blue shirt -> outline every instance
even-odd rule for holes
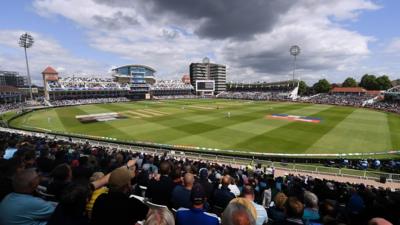
[[[192,209],[183,208],[179,208],[176,213],[176,215],[177,225],[219,225],[219,221],[218,217],[214,214],[208,213],[201,209],[192,208]]]
[[[3,200],[0,204],[0,224],[14,225],[45,225],[55,209],[55,204],[42,200],[44,199],[38,198],[27,194],[9,193]]]
[[[266,209],[262,206],[253,202],[252,202],[256,210],[257,214],[257,216],[256,225],[261,225],[268,221],[268,217],[267,214]]]
[[[173,208],[177,209],[182,207],[185,208],[190,208],[192,205],[190,197],[191,193],[191,191],[180,185],[177,185],[173,190],[172,194],[171,195],[171,200]]]

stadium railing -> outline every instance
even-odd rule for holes
[[[102,146],[117,150],[141,152],[149,154],[162,155],[167,152],[174,157],[182,157],[194,160],[201,160],[214,163],[235,165],[240,166],[252,166],[259,165],[262,167],[272,167],[290,172],[301,172],[315,174],[321,174],[345,177],[366,179],[371,180],[377,180],[384,176],[388,182],[400,182],[400,174],[386,173],[377,171],[361,170],[342,168],[329,167],[314,165],[282,162],[278,162],[267,160],[254,160],[254,159],[237,156],[227,156],[216,154],[183,151],[177,150],[170,150],[161,148],[143,147],[139,147],[126,144],[121,144],[104,141],[87,139],[88,138],[73,137],[61,134],[54,135],[59,140],[70,141],[83,144],[87,142],[94,146]],[[30,131],[25,131],[8,128],[0,127],[0,131],[25,135],[40,137],[49,137],[49,134]]]

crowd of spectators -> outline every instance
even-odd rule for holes
[[[237,99],[256,100],[263,100],[280,101],[289,100],[289,94],[284,92],[237,92],[226,91],[228,92],[223,92],[217,95],[217,98],[232,99]]]
[[[115,98],[98,98],[80,99],[63,100],[59,100],[53,101],[50,103],[54,106],[58,106],[77,105],[89,104],[108,103],[126,102],[130,101],[128,98],[124,97],[119,97]]]
[[[367,102],[374,97],[366,94],[360,95],[349,94],[351,95],[335,94],[322,93],[309,97],[305,97],[299,98],[294,101],[301,102],[317,104],[325,104],[338,105],[358,107],[363,107],[376,109],[396,113],[400,113],[400,102],[389,102],[378,100],[379,101]],[[282,94],[285,92],[236,92],[226,91],[228,92],[223,92],[216,96],[219,98],[230,99],[262,100],[279,101],[289,101],[288,94]]]
[[[22,108],[27,106],[27,103],[21,102],[19,103],[12,103],[4,104],[0,104],[0,113],[2,113],[13,110],[18,110]]]
[[[177,99],[193,99],[198,98],[198,96],[191,94],[189,95],[171,95],[159,96],[155,96],[152,98],[159,100]]]
[[[365,105],[365,107],[376,109],[384,111],[396,113],[400,114],[400,102],[394,102],[376,101],[378,102],[373,102],[375,103]]]
[[[273,169],[248,166],[237,167],[200,161],[194,161],[184,157],[165,154],[161,155],[150,155],[138,152],[124,152],[102,146],[92,146],[88,143],[82,144],[58,140],[54,138],[35,137],[1,132],[0,137],[0,224],[10,225],[15,224],[75,224],[79,225],[90,224],[170,224],[194,225],[201,224],[244,224],[255,225],[272,224],[400,224],[400,192],[357,184],[343,183],[304,176],[289,174],[283,177],[275,177]]]
[[[152,90],[177,90],[181,89],[188,90],[193,90],[193,86],[190,84],[186,84],[180,80],[158,80],[149,88]]]
[[[48,84],[50,90],[106,90],[111,90],[109,89],[116,90],[127,90],[129,89],[129,85],[124,85],[117,82],[114,82],[112,78],[107,78],[85,77],[67,77],[65,78],[61,78],[57,81],[49,81]]]
[[[330,94],[322,93],[312,97],[301,99],[299,101],[316,104],[324,104],[341,105],[358,107],[362,107],[364,104],[364,102],[374,97],[367,95],[360,95],[352,94],[348,95],[340,94]]]

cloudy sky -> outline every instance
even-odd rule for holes
[[[228,81],[270,81],[285,80],[291,77],[292,61],[289,51],[291,45],[299,45],[302,50],[297,62],[298,67],[297,76],[310,83],[325,77],[332,82],[342,82],[347,75],[358,78],[367,73],[379,75],[387,74],[393,79],[400,78],[400,32],[398,28],[400,1],[392,0],[248,0],[74,0],[13,0],[15,1],[0,1],[0,70],[13,70],[25,74],[25,65],[23,51],[18,45],[18,37],[25,31],[31,33],[36,41],[28,53],[34,82],[40,84],[40,72],[49,64],[59,71],[61,75],[108,76],[111,68],[126,64],[143,64],[156,68],[158,79],[178,79],[184,74],[188,74],[190,62],[200,62],[206,55],[213,62],[228,65]]]

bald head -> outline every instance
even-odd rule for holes
[[[223,187],[224,186],[229,186],[229,185],[231,182],[231,177],[229,175],[225,175],[222,179],[221,183]]]
[[[392,223],[382,218],[375,218],[371,219],[368,223],[368,225],[392,225]]]
[[[191,173],[186,173],[184,176],[184,184],[186,188],[191,189],[193,187],[194,181],[194,175]]]

